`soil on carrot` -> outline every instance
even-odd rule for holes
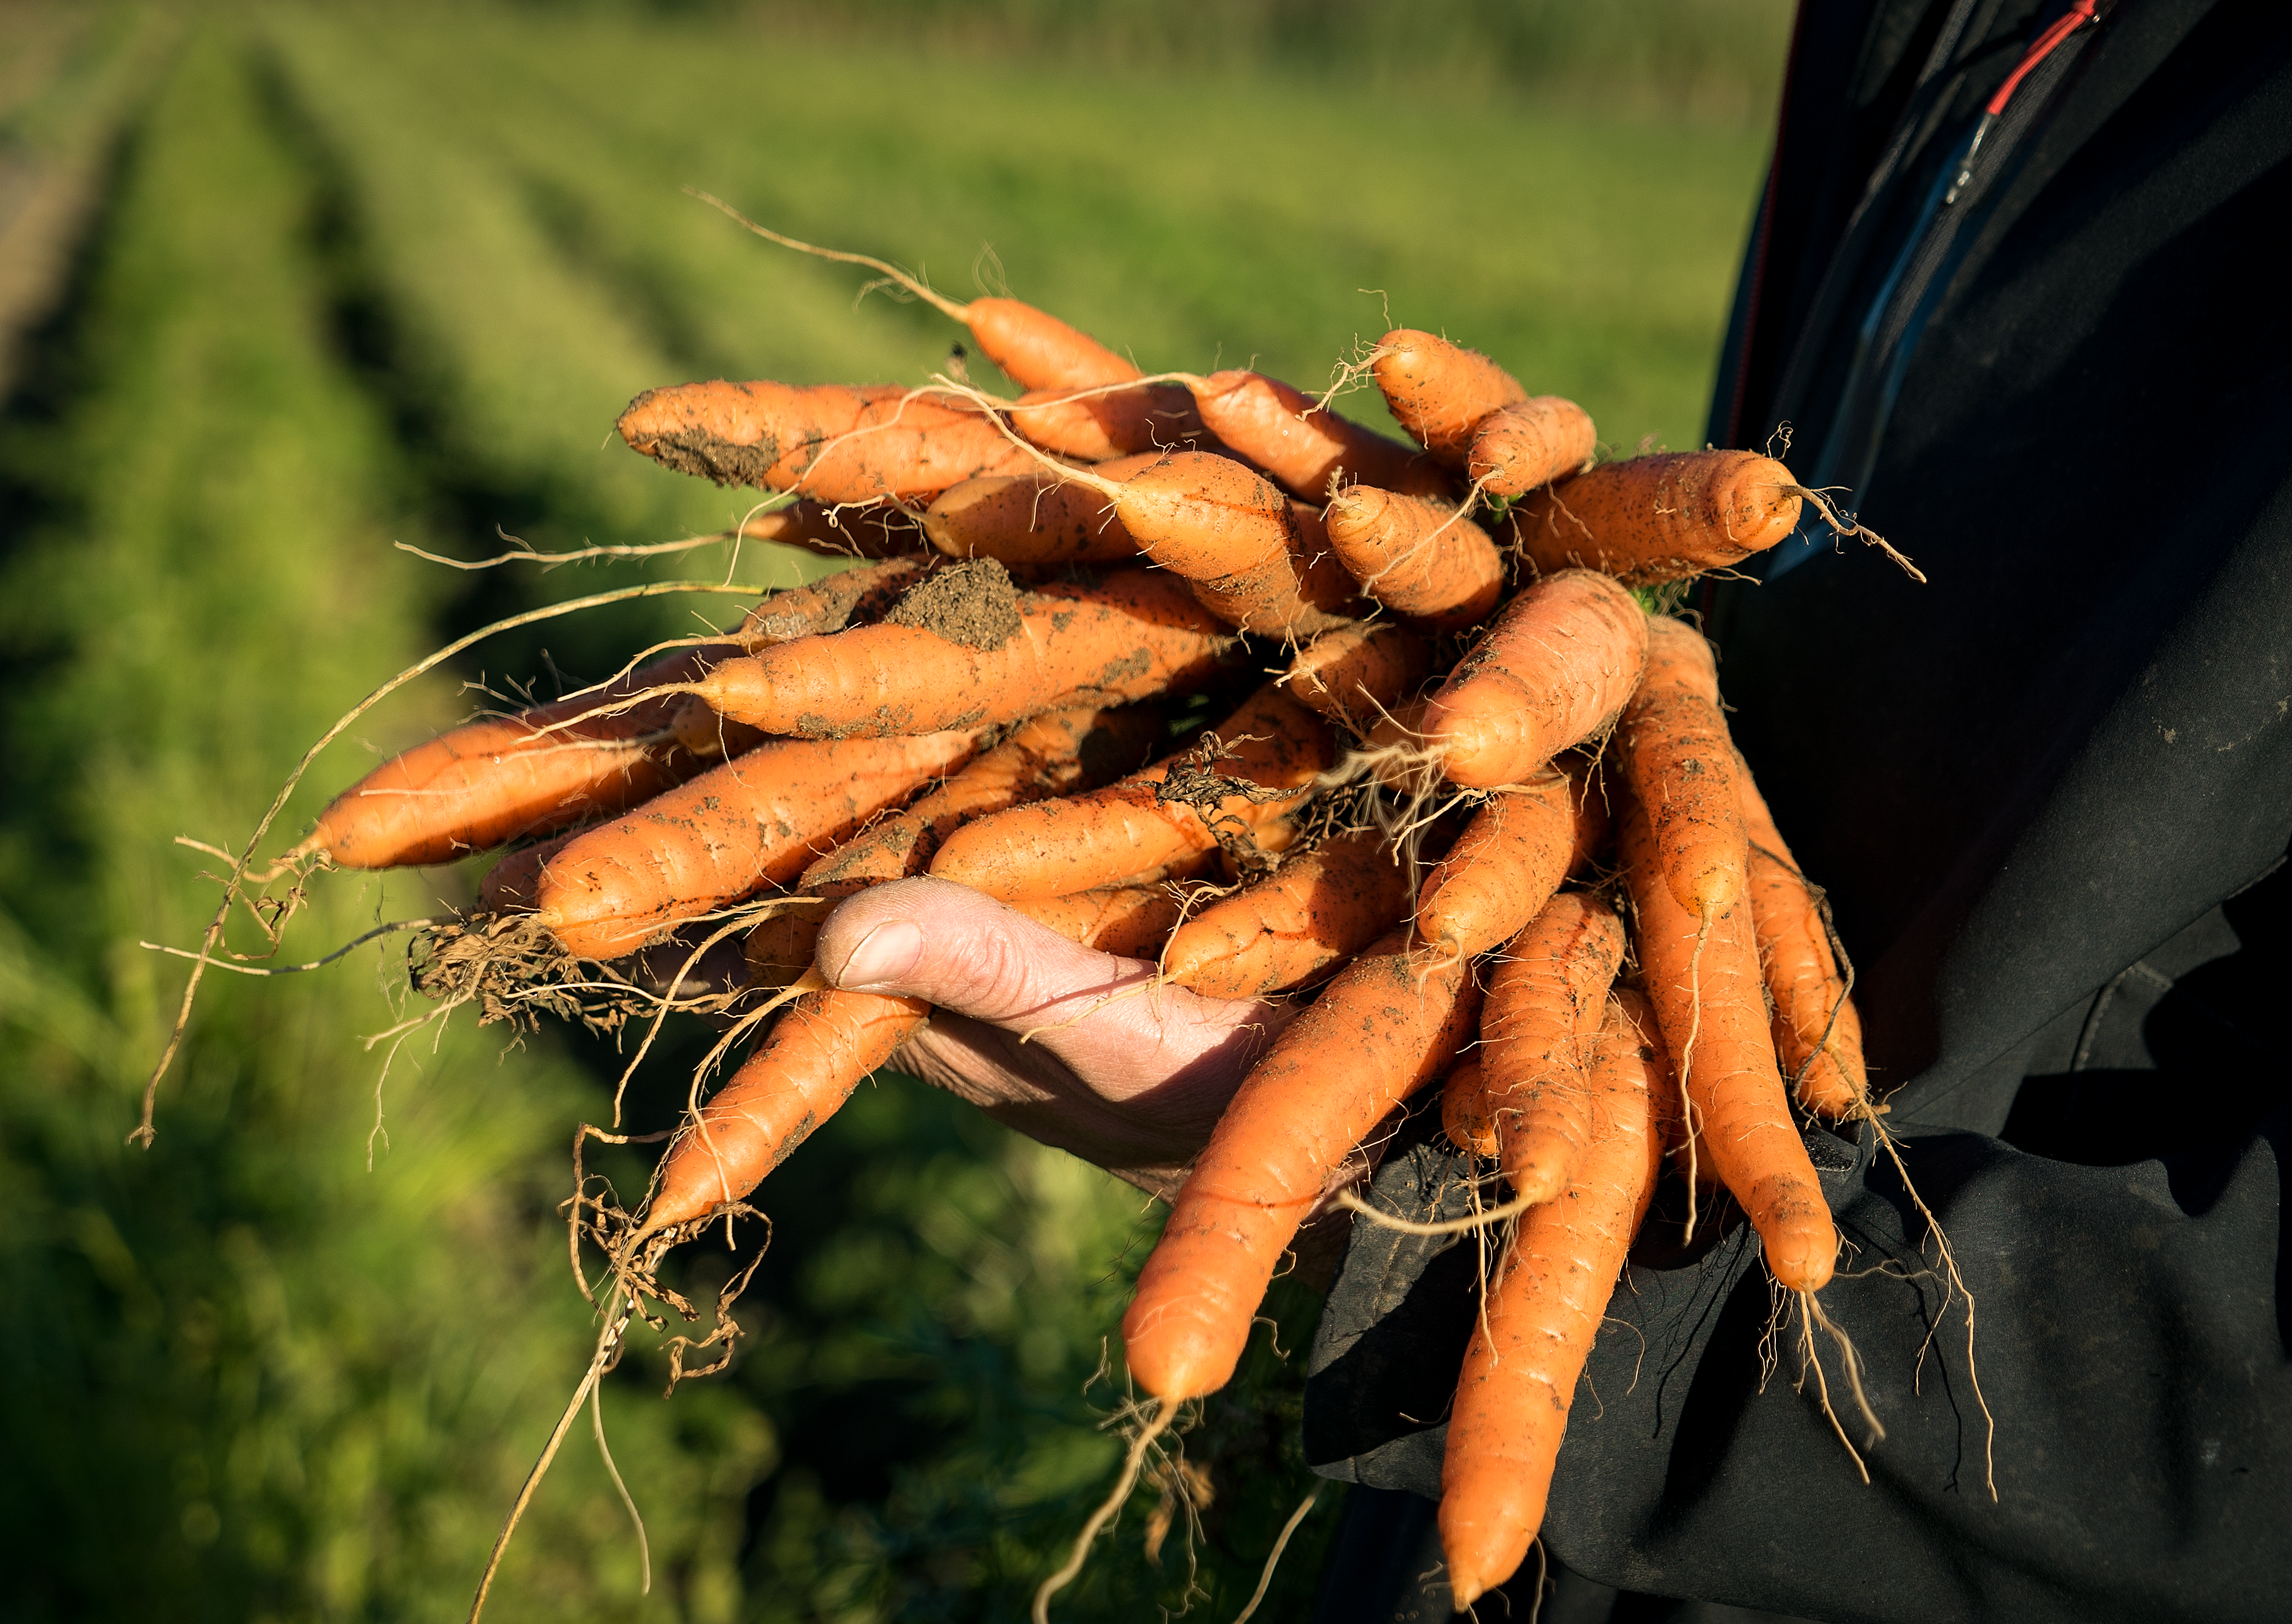
[[[956,643],[980,650],[1001,649],[1021,630],[1020,593],[1004,563],[995,559],[974,559],[944,569],[907,593],[885,617],[893,624],[926,630]]]
[[[648,453],[671,469],[709,480],[721,486],[765,487],[767,473],[781,460],[782,448],[777,437],[766,431],[755,443],[738,443],[696,428],[683,428],[649,437]],[[649,390],[635,397],[623,415],[637,410],[660,391]]]

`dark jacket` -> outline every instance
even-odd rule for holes
[[[1826,1344],[1830,1395],[1871,1476],[1867,1487],[1801,1371],[1797,1321],[1763,1345],[1773,1306],[1751,1232],[1738,1223],[1693,1257],[1644,1237],[1578,1388],[1543,1532],[1556,1558],[1602,1584],[1836,1620],[2292,1618],[2292,1248],[2285,1245],[2281,1163],[2291,1139],[2292,884],[2272,873],[2292,841],[2292,301],[2279,230],[2292,238],[2292,7],[2180,0],[2123,0],[2033,70],[1965,164],[1972,125],[2059,4],[2020,0],[1809,0],[1796,36],[1779,140],[1721,369],[1711,439],[1759,448],[1788,423],[1799,475],[1852,488],[1844,501],[1926,571],[1921,586],[1858,543],[1825,546],[1704,594],[1738,739],[1855,957],[1870,1062],[1917,1191],[1945,1231],[1978,1308],[1969,1362],[1964,1298],[1945,1292],[1930,1226],[1870,1138],[1809,1137],[1852,1256],[1821,1301],[1858,1347],[1884,1440],[1869,1443]],[[1305,1442],[1328,1475],[1437,1496],[1443,1411],[1470,1324],[1473,1250],[1358,1226],[1315,1349]],[[1378,1176],[1392,1202],[1456,1208],[1457,1158],[1420,1122]]]

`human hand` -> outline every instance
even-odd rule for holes
[[[876,887],[848,899],[823,925],[815,960],[821,975],[838,989],[924,998],[935,1006],[929,1028],[903,1046],[894,1062],[900,1069],[956,1095],[1030,1137],[1070,1151],[1166,1200],[1174,1195],[1243,1077],[1296,1012],[1288,1003],[1210,998],[1174,986],[1155,987],[1152,964],[1084,949],[1000,903],[963,886],[925,877]]]

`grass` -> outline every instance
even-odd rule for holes
[[[279,7],[180,14],[162,38],[124,6],[105,37],[159,38],[61,316],[28,343],[27,381],[0,414],[0,716],[17,793],[0,813],[0,1166],[15,1196],[0,1279],[18,1317],[0,1361],[1,1515],[40,1555],[12,1599],[23,1618],[451,1616],[588,1345],[554,1220],[574,1123],[600,1113],[612,1056],[547,1035],[516,1053],[467,1030],[402,1058],[383,1097],[389,1140],[366,1166],[379,1062],[356,1041],[393,1018],[394,961],[372,949],[322,976],[212,985],[149,1153],[120,1144],[182,974],[135,941],[192,941],[214,893],[176,834],[234,844],[305,743],[382,676],[456,629],[634,575],[450,576],[390,543],[476,554],[498,523],[544,545],[655,539],[720,526],[742,503],[602,443],[614,412],[641,387],[698,375],[920,379],[956,335],[927,310],[856,295],[856,277],[755,242],[677,190],[702,184],[794,231],[921,264],[958,293],[989,242],[1013,287],[1162,368],[1248,360],[1310,384],[1391,319],[1448,330],[1593,409],[1611,440],[1691,442],[1764,139],[1744,120],[1666,121],[1502,85],[1361,100],[1306,58],[1096,58],[1039,18],[1037,53],[748,12]],[[624,1513],[585,1442],[567,1449],[513,1552],[493,1615],[836,1620],[1012,1617],[1110,1465],[1091,1377],[1152,1222],[1130,1191],[929,1092],[892,1078],[860,1094],[768,1187],[775,1225],[736,1371],[658,1403],[659,1363],[641,1354],[607,1384],[617,1456],[648,1514],[658,1585],[644,1600]],[[1198,1602],[1231,1615],[1299,1492],[1295,1366],[1258,1345],[1244,1402],[1220,1401],[1194,1440],[1220,1495],[1205,1523]],[[680,601],[502,642],[380,709],[324,759],[290,826],[372,759],[467,710],[457,680],[590,674],[696,609]],[[329,880],[289,933],[290,957],[468,893],[469,872]],[[1150,1566],[1136,1537],[1150,1491],[1061,1609],[1078,1620],[1179,1604],[1189,1580],[1176,1542]],[[1264,1617],[1300,1614],[1336,1512],[1327,1499],[1293,1547]],[[667,1067],[634,1110],[665,1121],[682,1092]],[[1296,1289],[1277,1303],[1293,1351],[1316,1307]],[[771,550],[739,567],[794,580],[811,562]],[[62,68],[10,104],[64,107]]]

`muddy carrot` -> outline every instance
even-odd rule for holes
[[[1398,329],[1383,335],[1372,354],[1372,371],[1396,421],[1436,459],[1460,467],[1469,452],[1475,428],[1491,413],[1529,397],[1517,380],[1485,356],[1421,330]]]
[[[1860,1019],[1842,976],[1819,893],[1802,872],[1747,769],[1737,757],[1749,849],[1748,892],[1762,968],[1773,1011],[1772,1030],[1782,1070],[1801,1105],[1835,1118],[1850,1113],[1868,1096]]]
[[[1527,927],[1567,877],[1589,863],[1606,837],[1609,821],[1604,795],[1578,762],[1567,772],[1549,770],[1516,789],[1497,792],[1477,811],[1454,846],[1426,877],[1416,906],[1416,923],[1420,938],[1469,957],[1490,950]]]
[[[1389,621],[1339,627],[1322,634],[1293,658],[1287,680],[1290,692],[1311,709],[1362,736],[1395,705],[1416,691],[1432,670],[1432,650],[1424,637],[1408,627]]]
[[[1581,472],[1589,465],[1596,448],[1595,429],[1589,414],[1574,402],[1557,396],[1542,396],[1515,402],[1489,414],[1475,429],[1465,468],[1477,488],[1489,496],[1514,499],[1555,479]]]
[[[1598,1031],[1625,947],[1624,927],[1613,910],[1587,893],[1557,894],[1505,949],[1489,982],[1481,1023],[1483,1087],[1497,1124],[1503,1168],[1516,1200],[1535,1204],[1558,1198],[1575,1181],[1593,1139],[1593,1099],[1588,1071],[1589,1040]]]
[[[1326,517],[1329,542],[1348,570],[1376,600],[1436,631],[1458,630],[1480,622],[1495,605],[1504,587],[1502,562],[1487,532],[1447,505],[1356,485],[1339,491],[1328,503]]]
[[[1730,909],[1745,892],[1748,853],[1740,769],[1718,701],[1717,675],[1708,643],[1692,627],[1667,617],[1650,619],[1648,669],[1618,723],[1615,742],[1625,776],[1650,820],[1664,875],[1680,905],[1700,917]]]
[[[1244,369],[1185,378],[1204,423],[1225,447],[1258,466],[1295,497],[1318,505],[1328,500],[1332,480],[1424,496],[1449,495],[1447,473],[1415,448],[1345,419],[1287,383]]]
[[[1306,854],[1287,858],[1271,877],[1200,909],[1176,930],[1161,960],[1166,979],[1208,996],[1239,998],[1263,996],[1304,986],[1343,964],[1389,931],[1408,909],[1410,870],[1376,831],[1368,830],[1336,836]]]

